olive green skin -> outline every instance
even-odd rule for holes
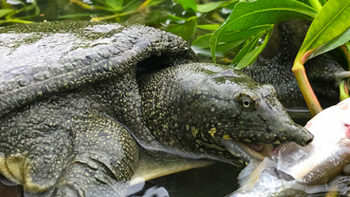
[[[217,65],[199,64],[196,56],[185,41],[174,35],[152,28],[141,26],[124,27],[117,24],[78,22],[55,22],[13,26],[0,29],[0,172],[6,179],[23,186],[25,192],[33,196],[124,196],[130,179],[137,168],[141,152],[157,156],[165,153],[185,157],[214,159],[235,164],[236,160],[242,159],[240,155],[232,155],[221,142],[222,138],[259,142],[276,143],[291,141],[304,145],[311,141],[313,136],[300,126],[293,122],[275,96],[274,87],[267,85],[261,86],[240,71]]]
[[[242,70],[248,75],[258,82],[264,84],[270,84],[274,86],[276,90],[279,99],[288,112],[306,112],[299,109],[307,109],[307,106],[302,95],[292,70],[291,70],[296,56],[302,44],[311,21],[305,20],[292,20],[275,25],[271,36],[265,48],[254,63]],[[336,76],[337,73],[340,73],[345,71],[337,62],[323,55],[321,55],[308,60],[305,64],[305,71],[312,87],[319,101],[323,108],[326,108],[339,102],[339,89],[337,86],[340,81]],[[306,121],[310,119],[311,115],[306,117]]]

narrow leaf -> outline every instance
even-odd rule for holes
[[[256,28],[250,29],[246,31],[228,32],[228,34],[223,37],[222,42],[218,43],[216,55],[221,55],[231,49],[229,47],[235,48],[250,37],[260,32],[264,31],[268,29],[272,29],[273,25],[267,25],[265,26],[258,27]],[[200,49],[209,48],[210,40],[212,33],[208,34],[206,34],[199,37],[192,43],[192,48],[196,51],[194,52],[201,51],[197,53],[199,53],[204,54],[202,53],[207,54],[207,51],[203,52],[204,51]]]
[[[309,2],[313,8],[317,10],[318,11],[320,11],[322,8],[322,4],[318,1],[320,0],[309,0]]]
[[[90,17],[91,15],[91,13],[82,13],[80,14],[72,14],[59,16],[58,19],[75,18],[82,17]]]
[[[248,66],[253,63],[264,48],[264,45],[260,45],[260,46],[250,52],[244,56],[241,60],[235,67],[235,68],[240,69],[244,68]]]
[[[177,24],[182,24],[186,22],[189,22],[193,20],[196,20],[197,18],[196,16],[188,17],[189,18],[175,16],[173,15],[169,15],[168,13],[167,18],[170,19],[172,21],[179,23]]]
[[[257,44],[259,39],[264,33],[265,32],[262,32],[253,37],[253,39],[248,42],[237,55],[233,60],[230,65],[234,66],[235,67],[242,59],[245,56],[251,51],[254,50]]]
[[[197,25],[197,29],[198,28],[206,30],[215,30],[221,25],[217,24],[213,24],[209,25],[210,24],[206,25]]]
[[[195,40],[193,41],[192,45],[193,47],[204,48],[209,48],[209,44],[210,38],[212,34],[210,33],[211,34],[206,34],[199,37]]]
[[[317,11],[310,7],[300,2],[292,0],[258,0],[260,1],[249,2],[241,2],[237,3],[234,9],[230,15],[225,21],[214,33],[211,39],[211,44],[210,44],[213,60],[215,62],[215,55],[216,46],[221,40],[223,36],[227,31],[244,30],[252,28],[258,26],[269,24],[273,24],[284,21],[292,19],[301,18],[313,18],[317,15]]]
[[[309,0],[296,0],[298,1],[310,6],[311,6],[311,3],[310,5]]]
[[[193,0],[176,0],[176,2],[179,2],[182,6],[184,10],[192,9],[193,11],[197,11],[197,5],[195,1]]]
[[[238,46],[242,45],[246,40],[247,39],[241,39],[243,40],[239,40],[232,42],[223,43],[218,45],[217,50],[217,54],[215,55],[220,55],[222,56],[227,52],[232,49],[236,48],[237,47],[242,48]],[[239,49],[236,50],[239,51]]]
[[[216,2],[212,2],[204,4],[198,4],[197,7],[197,11],[200,12],[205,13],[210,12],[216,9],[222,5],[223,4],[228,2],[226,1],[220,1]]]
[[[350,28],[349,28],[346,30],[341,34],[332,40],[322,45],[312,52],[308,57],[306,61],[318,55],[325,53],[334,49],[344,44],[350,40]]]
[[[168,14],[168,19],[172,20],[170,21],[178,22],[182,22],[182,23],[186,21],[187,19],[188,18],[180,17]]]
[[[233,10],[235,6],[240,0],[232,0],[226,5],[224,5],[225,8]]]
[[[194,51],[197,54],[201,54],[210,57],[210,55],[209,40],[211,35],[207,36],[206,37],[199,40],[197,38],[193,43],[191,47]],[[219,44],[217,48],[216,55],[218,56],[222,56],[228,51],[235,48],[240,46],[242,43],[246,41],[244,38],[243,40],[239,40],[234,42],[222,43]]]
[[[0,9],[0,18],[15,11],[14,9]]]
[[[106,4],[114,10],[118,11],[122,10],[123,0],[106,0]]]
[[[199,37],[192,43],[192,47],[201,48],[209,48],[209,46],[210,38],[212,34],[210,33],[211,34],[206,34]],[[236,40],[232,42],[225,42],[219,43],[218,48],[226,48],[230,46],[233,48],[242,43],[246,39],[242,39],[240,40]],[[225,51],[230,50],[230,48],[226,49],[224,49]],[[222,49],[221,51],[223,51]]]
[[[348,29],[350,25],[349,21],[350,15],[350,0],[329,0],[322,8],[317,16],[312,23],[309,29],[302,45],[299,51],[298,55],[305,54],[306,51],[313,50],[330,41],[335,38],[341,34],[347,29]]]
[[[135,10],[141,9],[143,8],[140,8],[142,4],[142,2],[135,0],[133,0],[122,7],[122,11],[123,13],[128,12],[137,11]],[[149,6],[151,6],[150,3]]]
[[[252,28],[246,30],[242,30],[226,32],[222,39],[222,41],[227,42],[232,42],[238,40],[245,39],[243,38],[248,38],[260,32],[264,31],[273,27],[273,25],[269,24],[268,25],[256,26]]]
[[[149,5],[149,6],[153,6],[157,5],[161,3],[163,3],[164,0],[154,0],[150,2]]]
[[[195,16],[193,17],[189,17],[191,18],[186,19],[185,23],[181,24],[177,24],[173,26],[169,26],[167,29],[167,31],[168,31],[182,37],[183,39],[188,41],[192,36],[194,33],[196,29],[197,21],[197,17]]]
[[[257,58],[257,57],[262,51],[265,47],[270,37],[272,30],[273,29],[270,29],[266,36],[263,44],[262,44],[258,47],[253,50],[243,57],[240,62],[239,62],[235,68],[240,69],[244,68],[252,64]]]
[[[223,37],[222,41],[225,42],[233,42],[244,39],[244,40],[258,33],[266,30],[270,28],[271,30],[273,26],[274,25],[266,25],[259,27],[250,29],[245,31],[227,32],[227,34]],[[212,33],[208,34],[206,34],[199,37],[192,43],[192,45],[196,45],[198,47],[203,47],[201,48],[209,47],[210,39],[212,35]],[[196,27],[200,28],[199,25]],[[220,43],[219,43],[218,46],[222,44]]]
[[[328,0],[319,0],[322,5],[325,5],[327,1]]]

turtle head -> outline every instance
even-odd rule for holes
[[[204,155],[220,155],[230,159],[234,156],[239,159],[246,155],[246,159],[263,157],[258,153],[251,154],[254,150],[259,152],[263,143],[268,144],[276,144],[293,141],[301,145],[307,145],[314,137],[306,129],[294,123],[276,97],[275,89],[269,85],[259,85],[249,77],[239,70],[233,70],[227,67],[207,64],[199,64],[191,63],[189,64],[172,67],[148,75],[141,80],[141,89],[143,112],[146,124],[158,141],[165,146],[167,151],[176,149],[182,152]]]
[[[270,85],[259,85],[244,74],[236,70],[228,69],[218,73],[214,73],[197,83],[195,87],[188,90],[186,94],[188,98],[186,104],[185,109],[184,118],[194,137],[203,141],[202,144],[216,141],[213,139],[220,139],[230,151],[237,156],[241,156],[252,150],[261,151],[262,147],[262,143],[269,144],[278,144],[293,141],[303,146],[312,141],[313,135],[301,126],[293,122],[281,104],[277,99],[275,89]],[[244,151],[237,154],[237,150]]]

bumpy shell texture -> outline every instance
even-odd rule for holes
[[[189,47],[187,43],[180,38],[172,34],[152,28],[141,26],[135,26],[125,27],[118,24],[82,22],[53,22],[25,25],[18,25],[0,28],[0,117],[17,108],[52,94],[74,89],[89,83],[94,83],[129,72],[134,72],[139,62],[146,61],[147,69],[157,69],[197,60],[196,56]]]

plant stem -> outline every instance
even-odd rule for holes
[[[141,11],[145,9],[146,7],[147,9],[148,4],[153,0],[148,0],[144,1],[138,8],[138,11]]]
[[[339,87],[340,96],[339,97],[340,101],[345,100],[347,98],[349,98],[349,92],[348,88],[346,84],[346,79],[344,79],[340,82]]]
[[[341,48],[344,52],[345,55],[347,59],[348,68],[347,68],[350,72],[350,56],[349,52],[350,48],[350,43],[349,42],[345,43],[345,44],[341,46]]]
[[[93,6],[91,6],[88,4],[84,3],[79,0],[70,0],[71,3],[74,3],[80,6],[85,9],[91,9],[89,10],[93,9]]]
[[[307,105],[310,111],[311,115],[315,116],[317,114],[322,111],[322,108],[310,84],[306,75],[305,69],[303,65],[299,54],[298,55],[294,63],[292,70],[295,76],[302,94]]]
[[[320,0],[309,0],[309,2],[314,9],[318,11],[320,11],[322,7],[322,4],[318,1]]]
[[[220,16],[215,10],[213,13],[212,11],[211,17],[221,23],[222,23],[226,20]]]
[[[17,19],[12,19],[8,20],[0,20],[0,24],[7,23],[22,23],[26,24],[33,23],[32,21],[29,21]]]

